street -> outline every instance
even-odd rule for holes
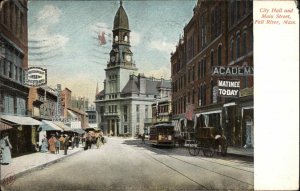
[[[109,138],[107,143],[98,149],[94,148],[86,151],[82,151],[59,162],[45,167],[43,169],[34,171],[16,179],[14,183],[4,188],[7,190],[209,190],[230,189],[245,190],[249,189],[253,190],[254,180],[254,173],[253,162],[245,161],[229,157],[223,157],[217,156],[213,158],[208,158],[201,155],[194,157],[190,156],[187,150],[182,148],[171,148],[165,149],[153,147],[147,144],[141,144],[141,140],[116,138]]]

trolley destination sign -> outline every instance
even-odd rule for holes
[[[212,75],[215,76],[247,76],[252,75],[254,74],[254,70],[253,67],[247,66],[213,66],[212,71]]]

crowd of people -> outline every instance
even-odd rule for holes
[[[82,141],[82,137],[74,134],[75,135],[70,136],[67,134],[63,135],[62,133],[60,136],[60,137],[53,134],[51,134],[51,136],[48,140],[45,134],[44,136],[41,143],[40,151],[46,153],[44,152],[49,152],[53,154],[59,154],[60,150],[64,150],[64,154],[67,155],[67,151],[69,148],[70,146],[73,150],[76,146],[77,149],[79,147],[79,143]]]
[[[67,155],[67,152],[70,147],[73,149],[76,148],[74,147],[79,148],[80,143],[84,149],[85,150],[91,149],[93,144],[94,145],[95,145],[97,149],[106,142],[102,132],[98,133],[90,133],[90,132],[83,135],[79,135],[75,134],[71,135],[65,134],[57,135],[59,134],[51,134],[49,140],[46,135],[44,135],[39,146],[38,150],[43,153],[59,154],[61,149],[62,150],[64,151],[64,155]],[[12,162],[11,152],[12,146],[10,142],[8,137],[8,133],[1,133],[0,142],[0,161],[1,165],[7,165]]]

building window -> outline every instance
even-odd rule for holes
[[[205,79],[206,73],[206,57],[204,57],[203,62],[203,76]]]
[[[202,86],[203,85],[199,86],[198,91],[198,106],[201,106],[201,90]]]
[[[235,20],[235,1],[232,1],[230,5],[230,25],[232,26],[234,24]]]
[[[201,38],[201,43],[199,43],[203,46],[201,47],[204,47],[206,43],[206,28],[205,23],[206,25],[205,18],[206,13],[203,13],[200,18],[200,26],[201,36],[200,40]]]
[[[218,47],[218,66],[221,66],[222,64],[222,47],[220,44]]]
[[[124,125],[124,133],[127,133],[128,131],[128,126],[126,125]]]
[[[212,50],[210,55],[210,59],[211,69],[214,65],[214,50]]]
[[[140,122],[140,118],[139,105],[136,105],[136,121],[139,122]]]
[[[145,105],[145,118],[148,118],[148,105]]]
[[[212,36],[211,40],[213,40],[216,36],[215,30],[216,24],[215,11],[214,7],[211,11],[211,36]]]
[[[8,74],[9,74],[9,78],[13,78],[13,65],[10,61],[9,65],[9,69]]]
[[[123,108],[123,114],[124,122],[127,122],[128,118],[127,120],[128,117],[127,116],[128,109],[127,105],[124,105]]]
[[[237,18],[237,20],[239,20],[241,15],[240,12],[241,8],[240,1],[238,0],[236,2],[236,7],[237,5],[236,9],[237,13],[236,12]]]
[[[18,80],[18,71],[19,71],[17,66],[15,66],[15,71],[14,69],[15,74],[14,72],[15,76],[16,77],[14,77],[17,82]]]
[[[247,1],[242,1],[242,15],[245,15],[246,13],[247,4],[246,6],[247,2]]]
[[[14,114],[14,98],[11,96],[8,95],[4,96],[4,113]]]
[[[211,89],[210,94],[210,103],[213,103],[213,87],[214,85],[213,80],[211,80],[210,85],[210,91]]]
[[[234,59],[234,41],[232,38],[230,45],[230,61],[233,61]]]
[[[242,42],[242,53],[244,56],[247,52],[247,36],[246,32],[243,33]]]
[[[201,61],[199,61],[198,64],[197,77],[199,80],[201,78],[200,74],[201,70]]]
[[[192,69],[191,74],[192,72],[191,76],[192,74],[192,81],[196,80],[195,79],[194,74],[195,70],[195,66],[193,66]]]
[[[195,102],[194,97],[196,96],[194,96],[195,94],[195,90],[193,88],[192,95],[192,104],[196,103]]]
[[[239,58],[241,56],[240,53],[240,35],[237,36],[236,45],[236,58]]]
[[[249,51],[253,51],[253,25],[251,25],[250,28],[250,44]]]
[[[206,104],[206,84],[204,84],[203,87],[203,106],[207,105]]]

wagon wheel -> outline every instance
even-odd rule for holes
[[[204,145],[203,152],[204,156],[209,157],[213,157],[215,153],[215,150],[213,145],[210,141],[206,141]]]
[[[199,146],[198,145],[198,141],[194,140],[191,140],[189,143],[188,148],[189,154],[193,156],[197,156],[199,154],[200,150]]]

